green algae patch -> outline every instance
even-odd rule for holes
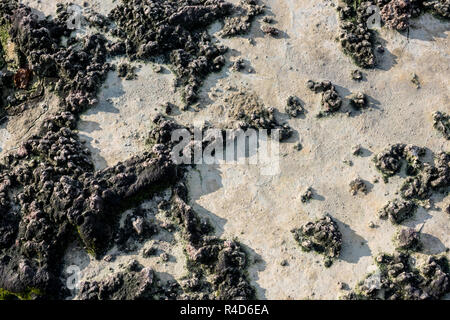
[[[0,288],[0,300],[32,300],[38,297],[43,295],[43,293],[37,288],[29,288],[25,291],[24,292],[16,293]]]

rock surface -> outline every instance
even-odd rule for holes
[[[252,298],[303,299],[335,299],[347,288],[355,288],[350,298],[421,299],[448,298],[448,227],[449,147],[446,137],[446,110],[448,103],[448,22],[430,16],[448,17],[448,1],[411,1],[408,19],[393,0],[379,2],[388,22],[401,32],[383,27],[375,33],[368,27],[365,6],[349,1],[336,12],[335,2],[285,1],[156,1],[71,1],[80,6],[84,18],[74,27],[68,1],[0,1],[1,24],[0,169],[0,299],[248,299]],[[169,160],[171,131],[195,127],[280,129],[285,143],[280,144],[280,169],[264,176],[259,165],[177,166]],[[308,238],[330,258],[325,269],[313,253],[300,253],[296,239],[288,231],[321,218],[323,212],[333,212],[333,221],[314,224],[328,235],[311,234]],[[370,193],[354,197],[349,192],[349,177],[361,177]],[[81,268],[79,292],[73,292],[66,284],[72,266]],[[304,84],[310,79],[330,79],[324,85],[313,83],[322,96],[314,95]],[[365,69],[363,78],[350,79],[355,62]],[[382,220],[370,223],[380,210],[395,223]],[[232,72],[234,61],[244,61],[242,72]],[[412,73],[420,80],[420,90],[410,83]],[[352,150],[355,145],[364,146],[356,157]],[[380,252],[395,252],[374,261]],[[418,237],[422,243],[420,252],[415,251]],[[415,231],[426,220],[420,235]],[[361,285],[356,282],[369,273]],[[331,116],[317,119],[316,114]]]

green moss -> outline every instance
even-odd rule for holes
[[[77,226],[76,225],[76,229],[79,237],[83,243],[85,247],[87,253],[96,259],[97,259],[98,256],[100,252],[98,251],[101,251],[97,249],[95,244],[88,241],[85,238],[80,230],[81,229]]]
[[[356,12],[357,10],[361,4],[362,0],[353,0],[353,7]]]
[[[16,293],[0,288],[0,300],[18,300],[16,299],[23,300],[31,300],[39,296],[42,296],[43,294],[40,289],[30,287],[25,291],[20,293]]]
[[[0,42],[3,48],[7,48],[8,41],[9,37],[9,32],[10,26],[9,24],[5,24],[0,26]]]
[[[377,256],[379,257],[383,257],[383,262],[379,262],[375,257],[374,261],[376,265],[382,274],[386,274],[387,272],[387,267],[386,265],[390,262],[392,258],[389,254],[385,253],[381,253]]]
[[[7,44],[8,36],[9,38],[8,29],[10,29],[5,26],[0,26],[0,69],[1,69],[6,66],[5,56],[5,52]]]
[[[0,63],[3,63],[0,67],[4,68],[3,67],[7,66],[11,69],[15,70],[19,68],[19,62],[17,57],[16,56],[12,57],[8,57],[8,43],[10,39],[9,33],[10,25],[8,24],[3,24],[5,25],[0,25],[0,40],[1,48],[0,53],[1,59]]]

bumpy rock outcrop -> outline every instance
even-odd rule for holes
[[[370,15],[367,11],[367,8],[373,3],[369,2],[356,2],[352,0],[346,0],[345,2],[347,5],[343,7],[339,6],[337,8],[340,19],[340,27],[341,31],[339,35],[338,39],[345,53],[347,53],[354,60],[356,64],[364,68],[371,68],[375,66],[376,62],[373,49],[374,45],[374,36],[367,26],[367,22]]]
[[[380,16],[382,24],[387,27],[400,31],[403,31],[409,28],[410,19],[417,17],[421,14],[428,11],[441,18],[448,19],[450,16],[450,0],[371,0],[367,1],[351,0],[344,0],[345,5],[336,7],[340,18],[340,32],[338,39],[345,53],[349,55],[354,61],[358,65],[364,68],[371,68],[377,65],[374,53],[374,49],[376,42],[376,38],[373,32],[369,28],[368,22],[377,21],[372,19],[375,17],[373,8],[376,6],[380,9]],[[385,48],[379,47],[379,52],[383,53]]]
[[[426,9],[430,9],[432,13],[433,13],[441,17],[448,19],[450,19],[450,1],[448,0],[425,0],[424,2],[423,0],[423,5]]]
[[[334,85],[330,81],[326,80],[320,82],[316,82],[308,79],[306,86],[311,90],[317,93],[321,92],[322,97],[321,100],[321,104],[323,109],[320,115],[326,115],[331,114],[338,111],[342,104],[342,98],[336,90]]]
[[[144,300],[167,299],[175,299],[180,291],[180,286],[175,282],[170,282],[164,285],[159,285],[158,280],[153,270],[149,268],[144,268],[135,261],[121,271],[116,273],[101,281],[90,281],[82,283],[77,299],[84,300]]]
[[[407,201],[399,199],[395,199],[388,202],[388,204],[383,207],[379,213],[380,218],[389,218],[392,223],[396,224],[400,223],[409,218],[414,214],[417,207],[415,203],[411,201]]]
[[[390,177],[400,172],[403,164],[405,164],[407,176],[399,191],[402,199],[396,199],[388,203],[380,212],[380,217],[389,217],[393,223],[400,223],[412,215],[416,206],[428,200],[434,192],[447,191],[450,185],[450,153],[441,152],[435,156],[434,165],[422,161],[421,157],[425,155],[426,150],[417,146],[401,144],[396,144],[391,146],[374,157],[375,165],[382,173],[386,181]]]
[[[256,17],[264,12],[264,5],[260,4],[255,0],[241,0],[239,6],[235,10],[235,14],[231,17],[225,17],[224,26],[220,33],[222,37],[228,37],[237,35],[242,34],[246,34],[250,29],[252,22]]]
[[[375,156],[374,160],[376,168],[381,171],[381,172],[386,179],[398,173],[401,168],[403,163],[406,163],[407,167],[406,170],[408,174],[414,174],[418,172],[423,167],[423,163],[420,161],[420,157],[425,154],[425,150],[426,149],[411,145],[399,144],[394,144],[384,150]]]
[[[350,98],[350,102],[353,107],[358,110],[365,108],[368,104],[368,100],[366,95],[362,92],[358,92],[353,94],[352,95]]]
[[[433,127],[438,131],[448,140],[450,140],[450,117],[448,114],[438,111],[433,114]]]
[[[395,240],[397,243],[397,250],[412,251],[420,251],[422,244],[420,240],[420,232],[412,228],[407,228],[403,229],[396,235]]]
[[[329,268],[332,264],[334,259],[338,258],[340,254],[342,243],[342,236],[335,221],[328,215],[314,222],[310,222],[301,227],[302,228],[292,230],[295,239],[304,251],[314,251],[325,256],[325,266]]]
[[[96,95],[99,87],[106,77],[106,73],[110,70],[110,66],[106,61],[108,53],[106,48],[107,40],[99,34],[92,34],[85,38],[81,45],[74,38],[70,38],[70,31],[67,27],[66,21],[58,17],[54,20],[38,19],[28,6],[19,5],[16,9],[11,11],[9,15],[4,13],[3,18],[10,27],[9,34],[22,61],[22,68],[31,72],[37,77],[42,80],[65,98],[66,110],[78,113],[87,107],[96,103]],[[69,38],[67,47],[60,45],[62,36]]]
[[[416,268],[412,263],[410,255],[405,253],[395,253],[392,255],[382,254],[375,258],[379,270],[374,273],[367,275],[366,278],[357,285],[354,291],[344,297],[346,299],[375,299],[398,300],[420,300],[439,299],[450,291],[450,278],[448,261],[446,257],[431,256],[422,264]]]
[[[386,25],[390,28],[395,29],[401,31],[407,29],[409,25],[409,19],[411,16],[411,2],[408,0],[393,0],[384,5],[381,11],[381,15],[382,19]]]
[[[287,101],[287,106],[286,104],[285,112],[292,118],[294,118],[304,113],[305,112],[301,102],[299,98],[294,96],[290,96]]]
[[[174,1],[135,0],[124,2],[110,12],[109,18],[117,24],[118,28],[114,29],[112,33],[124,40],[119,45],[123,47],[130,59],[149,59],[153,57],[163,55],[172,65],[180,84],[184,86],[183,96],[188,104],[196,100],[198,91],[205,76],[215,71],[219,71],[225,63],[224,54],[228,48],[214,43],[206,31],[207,27],[213,22],[231,16],[234,12],[244,10],[248,17],[253,16],[258,13],[252,11],[255,1],[245,1],[246,8],[236,7],[229,3],[222,0],[204,0],[198,1],[190,0]],[[239,17],[241,26],[237,26],[235,20],[227,20],[225,24],[225,35],[231,35],[241,33],[249,28],[250,18],[243,21]]]
[[[22,292],[29,288],[38,288],[48,296],[56,295],[57,271],[62,252],[70,239],[79,238],[91,254],[98,257],[110,246],[115,224],[115,216],[131,202],[135,201],[143,194],[149,195],[163,186],[167,186],[176,180],[177,174],[174,165],[170,163],[168,155],[161,149],[153,153],[147,153],[102,171],[94,172],[88,151],[77,139],[77,135],[73,133],[75,119],[71,113],[66,112],[50,118],[46,121],[41,135],[32,137],[23,144],[16,154],[7,157],[0,173],[1,196],[0,203],[1,218],[0,225],[2,232],[0,247],[4,249],[1,260],[6,262],[0,265],[0,287],[13,292]],[[21,263],[27,266],[27,278],[22,275],[13,276],[15,270]],[[33,257],[41,257],[38,262]]]
[[[271,107],[267,108],[259,98],[252,91],[241,90],[240,91],[231,93],[223,100],[229,105],[228,116],[231,122],[234,122],[234,126],[244,130],[249,128],[258,129],[263,129],[268,130],[269,135],[274,130],[279,130],[279,138],[281,142],[291,137],[293,132],[287,123],[279,123],[275,117],[275,109]]]
[[[353,180],[352,180],[349,185],[350,187],[350,192],[353,194],[351,195],[355,195],[359,193],[366,194],[368,193],[368,189],[366,184],[361,178],[357,178]]]

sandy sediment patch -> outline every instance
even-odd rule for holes
[[[152,64],[142,64],[140,68],[136,65],[136,72],[137,78],[133,80],[125,80],[119,77],[117,72],[110,72],[105,83],[102,87],[99,96],[99,103],[82,114],[78,127],[80,138],[87,141],[87,145],[93,156],[96,169],[101,169],[113,165],[145,150],[145,140],[150,129],[151,120],[154,116],[163,111],[162,105],[168,101],[178,105],[180,97],[174,90],[174,76],[166,69],[161,73],[156,73]]]

